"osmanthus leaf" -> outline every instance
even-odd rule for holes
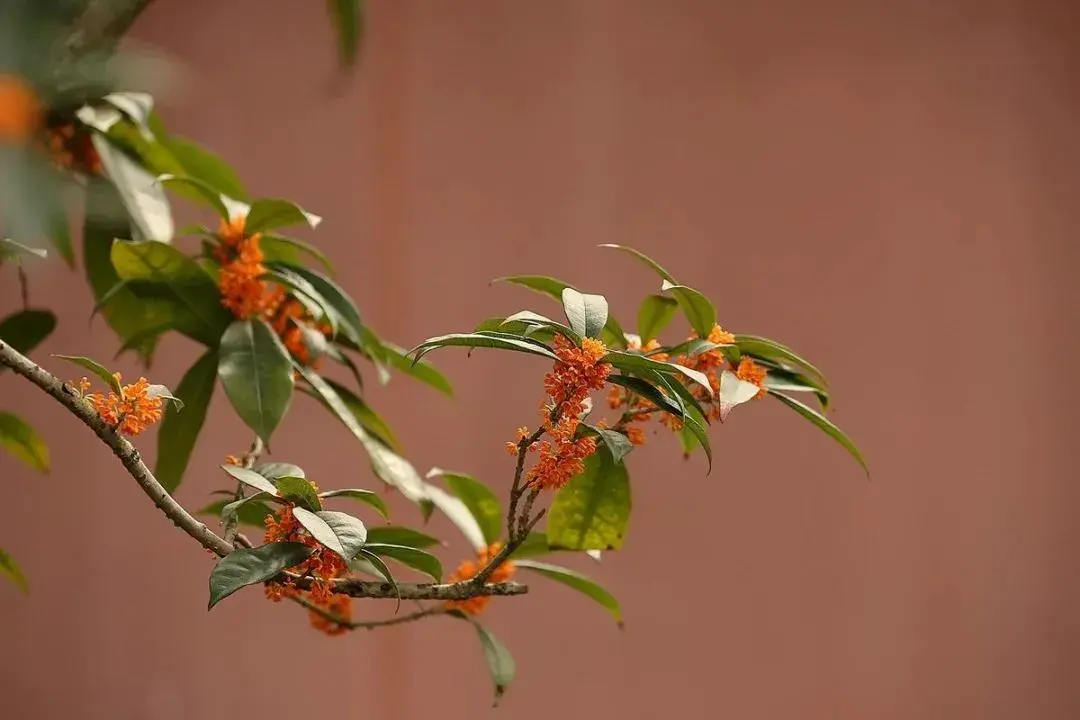
[[[634,446],[630,441],[625,434],[619,432],[611,429],[603,428],[594,428],[607,448],[611,455],[614,462],[618,463],[622,462],[623,458],[633,450]]]
[[[441,563],[437,557],[418,548],[401,545],[368,542],[363,546],[366,551],[381,557],[392,559],[410,568],[428,575],[436,582],[440,582],[442,578],[442,568]]]
[[[733,345],[716,343],[698,338],[697,339],[689,340],[670,347],[664,347],[651,351],[646,355],[654,355],[658,353],[664,353],[673,357],[686,355],[690,357],[702,354],[713,350],[734,347]]]
[[[666,375],[681,374],[706,389],[710,396],[714,393],[707,377],[701,372],[670,362],[661,362],[636,353],[617,351],[609,351],[602,361],[622,370],[633,373],[640,373],[644,371],[654,371]]]
[[[223,220],[230,220],[230,212],[223,199],[222,193],[212,185],[196,177],[182,176],[171,174],[162,174],[156,180],[165,187],[174,188],[182,187],[194,192],[196,196],[205,201],[218,215]]]
[[[434,467],[427,474],[427,478],[442,476],[451,491],[465,506],[475,519],[482,533],[484,541],[489,545],[497,541],[501,536],[503,524],[503,512],[498,498],[490,488],[473,476],[449,471]]]
[[[87,357],[79,356],[55,355],[54,353],[53,357],[73,363],[91,372],[104,381],[113,392],[119,395],[122,391],[119,383],[111,372],[103,366]]]
[[[249,196],[237,173],[219,156],[201,145],[189,139],[173,135],[158,138],[158,143],[165,148],[182,167],[188,177],[196,178],[216,189],[222,195],[242,201],[248,200]]]
[[[273,482],[279,495],[286,500],[302,508],[315,512],[322,510],[321,501],[313,485],[306,478],[286,476],[277,478]]]
[[[228,521],[230,517],[235,517],[239,524],[265,529],[265,517],[274,513],[273,509],[261,500],[269,495],[262,493],[255,494],[238,500],[231,501],[223,499],[210,504],[198,511],[198,514],[219,517],[223,523]]]
[[[380,416],[358,396],[345,387],[333,381],[324,378],[326,382],[339,396],[347,408],[363,428],[394,450],[400,450],[400,444],[396,436],[384,419]]]
[[[179,486],[187,467],[198,436],[203,425],[216,383],[219,359],[216,349],[210,349],[188,369],[177,388],[176,395],[184,404],[183,412],[172,406],[166,408],[160,429],[157,435],[157,458],[155,466],[155,477],[171,493]]]
[[[701,338],[706,338],[716,324],[716,314],[715,307],[705,296],[695,289],[682,285],[678,285],[665,280],[662,285],[662,291],[671,293],[678,303],[691,326]]]
[[[516,671],[515,661],[510,653],[500,640],[485,627],[460,611],[451,611],[451,615],[467,621],[476,629],[481,646],[494,686],[494,697],[493,706],[497,706],[514,678]]]
[[[377,493],[371,490],[357,489],[340,489],[324,492],[319,494],[320,499],[327,499],[337,497],[342,497],[356,500],[360,502],[368,505],[376,510],[385,520],[389,520],[389,509],[384,499]]]
[[[562,293],[562,301],[565,313],[572,329],[580,335],[593,338],[599,338],[608,317],[608,302],[602,295],[583,294],[572,288],[565,288]]]
[[[149,384],[146,393],[148,398],[155,398],[163,400],[163,404],[167,407],[171,407],[177,410],[184,410],[184,402],[178,397],[172,394],[172,392],[165,384]]]
[[[424,355],[439,347],[458,346],[476,348],[491,348],[516,351],[540,356],[553,360],[558,360],[557,356],[549,348],[511,335],[466,333],[446,335],[428,339],[409,352],[418,362]]]
[[[0,260],[13,257],[18,257],[24,255],[34,256],[43,259],[47,259],[48,253],[45,249],[31,247],[15,241],[9,238],[0,237]]]
[[[573,286],[563,281],[551,277],[535,275],[518,275],[516,276],[507,276],[494,279],[491,283],[502,282],[522,286],[549,297],[562,304],[564,290],[569,289],[577,290]],[[625,334],[615,317],[609,314],[600,336],[609,347],[626,348]]]
[[[305,478],[306,475],[303,469],[291,463],[275,462],[266,462],[252,468],[255,472],[272,481],[282,477],[294,477]]]
[[[804,404],[784,394],[769,390],[769,394],[807,419],[835,440],[849,452],[862,467],[868,478],[870,477],[868,466],[857,447],[850,438],[834,424],[822,415]]]
[[[720,389],[718,401],[721,422],[725,420],[733,408],[755,398],[760,389],[756,384],[741,379],[731,372],[725,369],[720,376]]]
[[[270,543],[254,548],[243,548],[235,550],[218,561],[210,575],[209,582],[210,599],[208,605],[208,611],[222,600],[243,587],[264,582],[276,576],[281,572],[306,560],[313,550],[302,543],[283,542],[281,543]]]
[[[794,364],[807,370],[821,382],[823,388],[828,389],[828,382],[824,375],[819,369],[789,348],[776,341],[763,337],[751,335],[735,335],[735,341],[736,345],[742,353],[767,360]]]
[[[628,389],[642,398],[652,402],[655,407],[681,418],[684,413],[682,404],[660,391],[655,385],[637,377],[622,375],[611,375],[608,379],[609,383],[619,385]]]
[[[334,321],[342,334],[355,343],[359,343],[363,329],[363,324],[357,307],[351,297],[335,282],[316,272],[306,268],[298,267],[290,267],[291,272],[299,276],[308,282],[325,302],[330,309]]]
[[[25,593],[29,591],[28,583],[25,575],[18,564],[12,556],[0,547],[0,573],[8,578]]]
[[[502,327],[509,326],[515,328],[520,325],[524,326],[520,334],[527,336],[531,336],[536,328],[547,328],[572,340],[580,346],[582,335],[573,329],[539,314],[525,310],[509,316],[500,323],[499,327],[488,330],[498,332]],[[517,331],[512,334],[519,334]]]
[[[400,608],[400,592],[395,578],[387,565],[380,556],[369,550],[365,547],[349,567],[355,571],[364,572],[383,579],[392,586],[397,596],[397,607]]]
[[[334,27],[337,40],[339,59],[342,66],[349,69],[356,63],[364,30],[364,0],[328,0],[327,7]]]
[[[637,321],[637,329],[642,342],[646,342],[657,337],[662,330],[667,326],[678,308],[678,303],[675,299],[660,295],[652,295],[645,298],[639,309]]]
[[[265,261],[269,263],[278,263],[294,267],[303,267],[303,258],[309,257],[317,261],[330,273],[334,272],[333,264],[325,254],[312,244],[292,237],[269,233],[263,233],[260,243],[260,248],[264,252]]]
[[[553,329],[520,321],[509,321],[505,318],[495,317],[486,319],[477,325],[473,332],[480,334],[488,334],[492,333],[517,336],[526,339],[546,344],[552,342],[557,334]],[[569,333],[573,331],[568,328]]]
[[[233,322],[220,338],[218,375],[233,407],[245,424],[267,443],[289,407],[294,387],[291,358],[275,332],[262,320],[244,320]]]
[[[193,259],[171,245],[154,241],[115,242],[111,250],[111,261],[117,275],[135,295],[170,300],[175,308],[171,320],[178,331],[208,346],[214,346],[233,316],[221,305],[220,293],[212,276]]]
[[[256,471],[246,468],[238,466],[225,464],[220,467],[236,480],[271,496],[280,497],[277,487],[272,481]]]
[[[711,474],[713,456],[710,442],[707,431],[708,421],[700,404],[694,396],[675,378],[657,373],[653,376],[655,381],[662,385],[681,406],[683,413],[683,428],[693,435],[697,443],[704,450],[708,463],[707,474]]]
[[[139,233],[141,239],[147,239],[166,243],[171,241],[174,233],[174,226],[170,207],[163,188],[155,176],[148,172],[103,135],[95,133],[91,135],[91,141],[100,158],[104,174],[116,188],[122,202]]]
[[[103,100],[122,112],[132,120],[139,129],[144,131],[152,137],[148,124],[154,103],[153,96],[144,92],[113,92],[104,96]]]
[[[767,366],[768,373],[763,384],[769,390],[780,392],[798,392],[813,393],[820,404],[823,413],[827,410],[829,402],[829,394],[819,381],[799,372],[777,367]]]
[[[54,314],[48,310],[27,309],[12,314],[0,320],[0,339],[19,353],[26,354],[30,352],[52,333],[56,326],[56,319]],[[7,366],[0,366],[0,374],[5,370]]]
[[[250,205],[245,224],[245,233],[251,233],[262,232],[282,227],[305,224],[314,230],[321,222],[321,217],[305,211],[293,202],[278,198],[266,198],[256,200]]]
[[[19,417],[9,412],[0,412],[0,446],[9,452],[33,470],[45,473],[50,472],[50,457],[48,448],[39,434]]]
[[[520,558],[524,558],[535,557],[548,554],[555,551],[551,548],[546,533],[533,531],[527,535],[524,541],[511,553],[510,558],[515,561]]]
[[[453,397],[453,388],[448,379],[432,365],[425,361],[418,361],[414,363],[408,356],[408,351],[392,343],[385,341],[381,341],[384,351],[383,362],[392,368],[426,384],[449,397]]]
[[[602,244],[598,246],[607,249],[612,249],[629,254],[645,264],[653,270],[664,280],[673,284],[678,283],[673,276],[659,264],[643,253],[630,247],[616,244]]]
[[[592,599],[606,609],[620,626],[622,625],[621,609],[617,600],[613,595],[593,580],[582,574],[568,568],[526,559],[514,561],[517,566],[537,573],[547,578],[563,584],[580,592]]]
[[[419,531],[409,528],[394,526],[368,528],[367,542],[373,543],[405,546],[420,549],[438,545],[446,545],[442,541]]]
[[[294,507],[293,514],[297,521],[321,544],[345,559],[346,552],[340,539],[327,522],[318,514],[301,507]],[[360,548],[353,548],[354,552],[346,560],[351,559]],[[361,540],[360,545],[364,545]]]
[[[556,493],[548,512],[547,535],[551,547],[572,550],[615,550],[620,548],[624,541],[632,503],[628,474],[625,463],[615,463],[606,447],[602,446],[586,460],[583,472],[572,478],[567,485]]]

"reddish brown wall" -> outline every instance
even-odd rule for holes
[[[190,63],[189,93],[166,104],[165,116],[179,131],[207,140],[240,169],[256,193],[295,197],[328,218],[315,237],[333,256],[373,327],[405,344],[546,300],[486,282],[510,272],[548,272],[609,296],[624,319],[656,279],[633,263],[593,248],[600,241],[638,245],[716,298],[724,324],[785,339],[821,363],[835,381],[836,416],[861,443],[876,474],[872,483],[827,439],[771,402],[742,409],[714,435],[720,463],[707,479],[700,459],[684,465],[667,437],[632,458],[636,512],[629,546],[592,570],[624,600],[627,629],[620,634],[600,611],[562,588],[538,585],[528,598],[498,603],[489,620],[519,659],[520,676],[500,717],[547,717],[916,718],[1072,718],[1080,715],[1076,479],[1065,449],[1076,421],[1075,229],[1080,222],[1076,11],[1036,0],[839,2],[374,2],[363,68],[341,96],[327,96],[334,55],[320,4],[278,0],[156,2],[138,32]],[[54,475],[37,478],[0,456],[5,497],[0,542],[23,560],[34,585],[30,601],[0,584],[0,692],[8,718],[432,717],[487,717],[488,681],[469,629],[449,621],[333,640],[314,634],[300,615],[248,593],[205,613],[207,556],[167,525],[100,446],[60,410],[4,376],[0,398],[49,430],[57,455]],[[375,393],[421,470],[438,463],[503,483],[510,468],[501,443],[534,417],[544,364],[528,358],[449,353],[437,358],[458,382],[454,403],[400,380]],[[299,399],[274,449],[327,485],[376,485],[359,450],[324,412]],[[64,328],[40,353],[68,351],[108,357],[117,344],[100,327],[85,329],[86,290],[56,263],[36,270],[37,288],[71,291],[59,304]],[[212,467],[248,439],[219,396],[181,500],[197,507],[221,481]],[[194,349],[178,340],[162,354],[154,379],[175,382]]]

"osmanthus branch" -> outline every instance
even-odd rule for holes
[[[130,442],[104,421],[75,388],[59,379],[0,340],[0,364],[32,383],[59,403],[86,425],[110,448],[142,490],[173,523],[205,548],[222,557],[233,551],[232,543],[227,542],[194,517],[165,490],[142,460],[138,451]],[[360,598],[423,600],[460,600],[489,595],[509,596],[527,593],[528,587],[515,583],[476,585],[471,581],[449,584],[394,584],[346,578],[332,581],[332,591]],[[311,578],[285,573],[301,590],[310,586]]]
[[[449,610],[443,606],[432,606],[420,609],[411,613],[383,620],[363,621],[351,621],[340,617],[326,610],[320,606],[300,596],[293,596],[294,602],[310,610],[328,621],[348,630],[366,629],[370,630],[385,627],[410,623],[429,617],[448,614]]]
[[[263,440],[257,434],[248,451],[241,459],[241,466],[250,470],[255,464],[265,449]],[[238,514],[234,514],[225,521],[223,534],[225,542],[233,546],[236,545],[238,522]],[[244,496],[244,486],[243,482],[238,482],[233,501],[240,501]]]

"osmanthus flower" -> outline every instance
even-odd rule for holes
[[[764,388],[764,384],[767,374],[766,368],[755,363],[753,359],[747,356],[743,356],[736,370],[736,375],[739,379],[756,385],[759,389],[754,399],[760,398],[765,396],[766,392]]]
[[[473,578],[497,556],[502,547],[502,543],[496,542],[480,550],[475,560],[464,560],[450,577],[450,583],[465,582]],[[479,596],[461,600],[447,601],[445,605],[450,609],[458,610],[470,616],[478,615],[485,610],[491,600],[491,596]],[[488,578],[487,584],[495,584],[508,582],[514,575],[516,571],[515,565],[509,561],[504,561],[497,566]]]
[[[0,142],[11,145],[24,145],[30,141],[38,131],[44,118],[44,107],[35,89],[28,81],[16,74],[2,73],[0,77]]]
[[[123,434],[135,437],[148,427],[162,419],[164,398],[153,392],[153,388],[143,376],[133,384],[120,386],[121,378],[120,373],[114,373],[115,384],[121,387],[120,395],[114,392],[85,394],[91,385],[87,378],[82,378],[78,385],[79,391],[99,415],[104,422]]]

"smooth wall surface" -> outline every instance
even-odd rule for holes
[[[581,564],[624,600],[626,630],[566,588],[535,582],[530,596],[496,603],[487,620],[518,658],[519,678],[496,712],[480,651],[469,627],[449,620],[333,639],[314,633],[300,613],[247,592],[205,612],[210,557],[167,523],[80,424],[7,374],[0,378],[0,406],[17,409],[50,434],[56,469],[43,479],[0,455],[0,544],[21,559],[34,587],[30,600],[0,584],[0,690],[4,717],[96,720],[315,717],[704,718],[1073,718],[1080,715],[1080,580],[1076,567],[1078,488],[1068,445],[1077,420],[1075,267],[1080,175],[1077,10],[1070,2],[1000,1],[773,2],[586,0],[547,3],[374,1],[360,74],[333,92],[333,41],[320,2],[190,0],[154,3],[136,33],[189,63],[186,91],[162,102],[175,131],[204,140],[237,167],[255,194],[289,196],[327,218],[313,239],[332,255],[371,326],[403,346],[526,307],[557,313],[547,299],[487,281],[502,274],[547,273],[608,296],[626,325],[656,278],[629,259],[594,248],[603,241],[637,245],[714,298],[726,327],[781,338],[819,363],[833,379],[836,418],[861,443],[875,475],[869,484],[838,446],[772,401],[742,408],[713,433],[719,463],[708,478],[701,458],[683,463],[674,440],[662,433],[630,459],[636,512],[625,551]],[[512,468],[501,444],[534,418],[546,364],[530,357],[448,352],[433,357],[457,382],[453,402],[402,378],[371,392],[421,471],[434,465],[472,472],[504,488]],[[278,459],[299,463],[324,486],[378,486],[360,449],[321,407],[298,397],[274,448]],[[34,268],[35,295],[58,308],[62,329],[39,351],[111,356],[118,344],[100,323],[87,328],[83,280],[54,263]],[[249,441],[219,392],[179,500],[196,509],[224,482],[215,465]],[[197,349],[177,338],[162,350],[153,379],[175,384]],[[465,550],[451,527],[435,524],[454,543],[447,564]],[[13,279],[4,277],[0,303],[15,308]],[[396,502],[399,520],[419,521],[410,507]]]

